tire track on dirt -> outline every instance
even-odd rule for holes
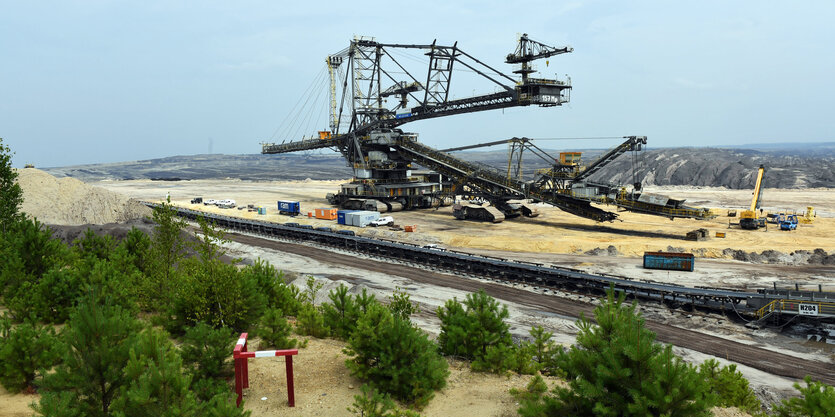
[[[509,301],[551,313],[578,318],[581,313],[588,318],[593,317],[594,305],[550,295],[543,295],[494,283],[487,283],[434,272],[402,264],[390,263],[382,260],[354,256],[305,245],[283,242],[229,232],[226,238],[243,244],[296,254],[319,262],[340,265],[407,278],[417,282],[467,291],[483,290],[494,298]],[[835,384],[835,364],[799,358],[707,334],[646,319],[645,326],[656,333],[658,341],[689,349],[742,364],[775,375],[799,379],[807,375],[831,385]]]

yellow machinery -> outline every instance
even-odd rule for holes
[[[764,166],[761,165],[758,170],[757,176],[750,208],[741,212],[740,217],[739,225],[742,229],[755,230],[760,227],[766,227],[765,216],[759,216],[757,212],[759,210],[760,202],[763,186],[763,181],[765,170]]]
[[[816,216],[816,214],[813,207],[809,206],[807,206],[807,210],[806,211],[803,215],[799,215],[798,217],[798,221],[802,224],[811,224]]]

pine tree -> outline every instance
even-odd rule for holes
[[[343,340],[347,340],[356,327],[360,312],[359,308],[355,302],[353,296],[348,293],[348,289],[346,285],[342,285],[330,291],[328,295],[331,302],[322,305],[322,309],[325,321],[331,329],[333,336]]]
[[[538,365],[540,371],[548,375],[559,375],[559,370],[556,363],[557,356],[561,349],[558,345],[551,340],[553,333],[547,331],[541,326],[533,326],[529,332],[532,339],[533,356]]]
[[[409,294],[404,290],[398,287],[397,287],[394,292],[389,298],[389,302],[388,306],[394,315],[404,320],[409,321],[412,314],[419,310],[417,303],[412,304]]]
[[[191,378],[183,373],[182,360],[177,351],[164,332],[155,330],[146,330],[138,338],[130,350],[130,358],[124,370],[128,383],[124,386],[121,394],[113,403],[114,415],[121,417],[167,416],[173,417],[200,416],[196,397],[189,389]]]
[[[291,327],[280,309],[269,309],[262,317],[256,329],[255,333],[261,340],[260,349],[272,348],[277,349],[291,349],[296,347],[299,341],[289,338],[291,331]]]
[[[177,216],[176,208],[170,204],[170,199],[153,209],[153,220],[156,224],[151,240],[149,264],[141,292],[145,308],[149,310],[164,311],[171,309],[173,292],[181,279],[176,267],[185,257],[187,246],[183,233],[187,223]]]
[[[130,380],[124,371],[130,357],[130,351],[141,326],[128,312],[120,306],[112,304],[107,298],[100,305],[97,301],[101,298],[96,290],[92,290],[84,296],[63,332],[62,338],[66,349],[61,362],[53,372],[44,376],[42,396],[39,405],[35,407],[36,411],[45,416],[58,416],[81,415],[94,417],[112,415],[111,407]]]
[[[215,329],[208,325],[201,322],[192,327],[188,328],[182,338],[181,355],[184,363],[184,367],[192,378],[192,389],[201,401],[208,401],[220,392],[228,390],[224,379],[232,375],[232,362],[230,358],[230,354],[237,339],[230,329],[226,328]]]
[[[779,417],[830,417],[835,415],[835,388],[818,381],[813,381],[808,375],[804,380],[806,387],[795,382],[794,387],[800,391],[801,396],[784,400],[775,409],[775,415]]]
[[[38,371],[42,369],[49,369],[59,361],[61,347],[53,329],[49,327],[41,326],[33,322],[24,322],[23,324],[10,328],[7,334],[0,336],[0,383],[11,392],[19,392],[33,386]]]
[[[346,351],[350,358],[346,363],[354,376],[367,381],[374,387],[402,401],[421,407],[427,404],[434,395],[434,391],[444,387],[449,374],[447,362],[439,353],[435,344],[430,341],[424,332],[416,328],[409,322],[393,316],[389,310],[378,303],[369,305],[366,313],[361,316],[356,329],[350,337]]]
[[[544,397],[545,415],[557,416],[566,415],[589,416],[643,416],[648,415],[707,416],[709,404],[705,396],[705,384],[694,367],[685,363],[672,353],[671,345],[663,346],[655,342],[655,334],[643,327],[644,321],[640,314],[635,311],[636,305],[624,305],[622,292],[618,298],[611,289],[605,301],[595,308],[596,325],[583,317],[578,321],[579,332],[576,344],[567,351],[559,353],[558,364],[565,371],[570,387],[555,387],[555,397]]]
[[[323,338],[328,336],[330,331],[329,327],[326,325],[323,313],[320,308],[310,303],[303,303],[296,322],[296,330],[298,334],[316,337],[317,338]]]
[[[3,144],[3,139],[0,137],[0,231],[4,236],[12,224],[20,220],[22,216],[19,210],[23,200],[23,193],[21,187],[17,182],[18,174],[11,166],[11,158],[13,154],[8,146]]]
[[[409,410],[405,410],[398,408],[388,395],[377,390],[366,384],[361,387],[361,394],[355,395],[353,404],[347,410],[359,417],[420,417],[419,413]]]
[[[508,369],[513,369],[516,365],[514,360],[515,354],[508,324],[504,321],[509,315],[506,306],[501,305],[493,298],[482,291],[468,295],[463,304],[456,299],[448,300],[444,306],[438,309],[437,314],[441,321],[441,332],[438,339],[441,352],[448,355],[462,356],[473,360],[473,368],[477,370],[487,370],[495,372],[502,372]]]
[[[735,363],[724,367],[720,367],[719,362],[714,359],[708,359],[699,366],[699,374],[704,380],[708,388],[708,392],[711,396],[711,402],[717,406],[724,407],[736,407],[744,411],[755,415],[762,414],[762,405],[750,387],[749,383],[737,369]]]

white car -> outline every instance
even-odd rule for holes
[[[220,208],[233,208],[237,205],[236,204],[235,200],[227,199],[223,200],[221,200],[216,202],[215,204]]]
[[[384,216],[370,222],[369,225],[373,227],[381,226],[385,226],[394,224],[394,220],[393,217],[389,216]]]
[[[211,199],[205,199],[207,200],[203,200],[203,204],[206,205],[213,205],[217,204],[217,200]]]

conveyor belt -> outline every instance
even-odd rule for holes
[[[764,292],[747,292],[715,288],[696,288],[667,284],[638,281],[624,277],[592,274],[568,268],[478,255],[455,251],[440,251],[406,243],[348,235],[335,232],[305,229],[265,221],[244,219],[181,208],[177,208],[179,216],[192,220],[202,215],[215,222],[217,226],[227,229],[292,240],[307,241],[329,246],[462,274],[479,276],[501,281],[522,283],[546,289],[556,289],[600,295],[612,286],[634,298],[659,302],[672,306],[687,305],[713,311],[726,312],[734,311],[753,317],[759,307],[781,296]],[[151,207],[157,207],[155,203],[144,203]]]

